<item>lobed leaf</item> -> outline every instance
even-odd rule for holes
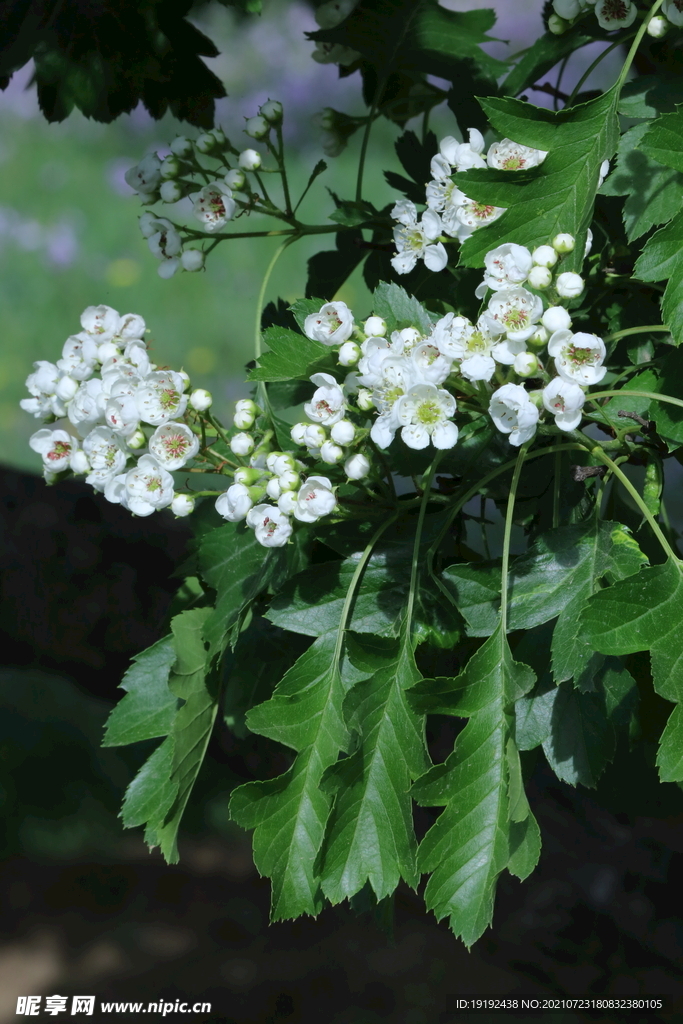
[[[648,282],[667,281],[661,307],[663,323],[668,327],[676,345],[680,345],[683,340],[683,211],[677,214],[670,222],[656,232],[647,242],[634,267],[634,276],[639,280]]]
[[[105,727],[105,733],[102,746],[118,746],[168,735],[176,712],[178,701],[168,686],[169,674],[176,657],[172,635],[163,638],[146,650],[135,656],[132,664],[125,674],[120,685],[127,693],[111,713]]]
[[[332,366],[330,349],[321,343],[310,339],[303,335],[283,327],[275,326],[266,329],[262,337],[270,349],[259,356],[259,366],[249,372],[248,381],[283,381],[304,379],[308,380],[312,373],[328,369]]]

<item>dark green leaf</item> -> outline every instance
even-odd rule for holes
[[[120,686],[128,692],[111,713],[106,726],[103,746],[118,746],[167,735],[171,728],[178,702],[168,686],[169,673],[176,657],[170,634],[133,658],[134,663],[125,674]]]
[[[683,212],[679,212],[670,223],[659,229],[648,241],[634,268],[634,276],[641,281],[657,281],[666,280],[667,284],[662,301],[662,316],[664,324],[670,329],[674,341],[678,346],[683,340]]]
[[[173,761],[173,737],[169,736],[153,753],[139,771],[136,777],[127,788],[121,812],[123,824],[125,828],[151,823],[156,827],[160,826],[176,797],[178,790],[178,783],[171,780]]]
[[[382,283],[376,289],[373,296],[373,310],[374,314],[383,318],[387,323],[387,333],[409,327],[415,327],[427,336],[432,330],[432,320],[422,304],[415,297],[410,295],[401,287],[392,283]]]
[[[569,232],[578,238],[576,248],[563,264],[563,269],[581,270],[586,232],[591,220],[601,163],[613,155],[620,137],[616,115],[617,91],[612,90],[587,103],[557,112],[509,98],[492,98],[481,100],[493,128],[516,142],[549,152],[541,167],[528,172],[497,172],[488,170],[472,170],[456,176],[457,185],[472,199],[506,208],[506,212],[494,223],[477,231],[463,244],[461,260],[467,266],[482,266],[486,253],[501,243],[513,242],[533,248],[540,244],[546,244],[559,232]]]
[[[270,348],[259,356],[259,366],[250,372],[248,379],[258,381],[286,381],[294,379],[307,379],[314,373],[333,366],[329,347],[295,332],[281,327],[270,327],[264,332],[263,339]]]
[[[622,89],[618,109],[619,113],[631,118],[656,118],[660,113],[673,111],[676,104],[683,101],[683,84],[678,76],[670,75],[638,75],[634,80],[626,83]]]
[[[670,450],[683,444],[683,408],[667,403],[649,400],[647,415],[655,422],[658,434],[666,441]],[[643,387],[643,389],[658,392],[683,400],[683,352],[679,350],[670,350],[662,362],[659,379],[653,387]]]
[[[665,113],[652,122],[640,144],[640,149],[658,163],[679,171],[683,171],[683,112],[678,110],[671,113]]]
[[[362,231],[358,227],[354,230],[344,230],[335,234],[336,249],[319,251],[308,260],[308,276],[305,295],[326,294],[334,296],[366,255],[368,250],[365,246]]]
[[[683,778],[683,707],[679,704],[674,709],[669,718],[661,739],[657,757],[657,763],[661,782],[680,782]]]

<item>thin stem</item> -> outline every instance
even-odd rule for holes
[[[612,341],[617,340],[623,337],[629,336],[641,333],[660,332],[670,333],[670,329],[663,325],[649,325],[625,329],[614,333],[607,336],[603,339],[606,343]]]
[[[592,400],[596,400],[600,398],[615,397],[640,397],[678,406],[683,408],[683,401],[670,396],[646,391],[640,391],[628,389],[624,390],[611,390],[589,394]]]
[[[426,511],[430,498],[431,486],[435,472],[442,455],[439,450],[423,478],[423,490],[416,528],[413,550],[410,584],[406,616],[406,632],[409,637],[411,627],[417,583],[421,539]]]
[[[212,415],[208,409],[205,413],[205,418],[213,427],[222,440],[228,445],[230,439],[226,433],[213,415]]]
[[[261,327],[262,309],[266,290],[273,269],[282,252],[299,236],[296,234],[287,239],[277,248],[270,261],[266,269],[261,285],[257,299],[256,308],[256,316],[254,342],[254,355],[257,360],[261,354]]]
[[[597,58],[593,61],[578,81],[567,102],[566,107],[572,106],[583,85],[595,69],[601,62],[604,58],[616,48],[633,37],[632,33],[615,41],[612,44],[599,54]]]
[[[279,149],[278,157],[277,157],[281,175],[285,204],[286,213],[290,216],[292,215],[292,207],[289,187],[285,164],[284,153],[284,144],[281,123],[277,123],[276,130]]]
[[[386,77],[382,77],[378,82],[373,101],[366,123],[360,150],[356,189],[356,203],[362,202],[362,192],[364,169],[368,145],[371,131],[378,105],[385,87],[386,81]]]
[[[356,589],[367,562],[376,544],[382,535],[398,518],[399,512],[397,511],[377,529],[363,551],[357,565],[350,582],[342,609],[339,623],[333,661],[333,666],[338,667],[347,622],[355,595]]]
[[[631,496],[647,521],[660,543],[667,557],[677,560],[677,556],[674,552],[656,520],[650,511],[635,487],[619,467],[597,444],[596,447],[588,450],[607,466],[620,481]]]
[[[507,504],[503,544],[501,575],[501,604],[500,608],[501,618],[501,636],[505,636],[507,632],[508,586],[508,577],[511,533],[513,521],[516,495],[522,468],[527,452],[529,441],[520,448],[516,461]]]
[[[643,21],[636,34],[616,84],[617,91],[620,92],[623,86],[636,54],[638,48],[647,30],[649,22],[653,16],[662,5],[663,0],[656,0],[649,12],[645,14]]]

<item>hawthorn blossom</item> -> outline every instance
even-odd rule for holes
[[[263,547],[281,547],[286,544],[293,530],[289,517],[278,508],[264,503],[250,509],[246,517],[248,525],[254,529],[256,539]]]
[[[329,426],[333,425],[343,418],[345,409],[345,402],[343,390],[331,374],[323,373],[318,373],[311,376],[310,381],[318,386],[310,402],[304,404],[304,411],[310,420]]]
[[[231,220],[235,212],[236,206],[232,191],[229,186],[222,182],[217,181],[202,188],[199,193],[194,196],[193,212],[195,217],[202,223],[206,231],[215,231],[224,225],[227,221]]]
[[[561,430],[570,431],[576,429],[581,421],[585,395],[581,387],[577,384],[557,377],[543,390],[542,394],[544,407],[554,415],[556,424]]]
[[[371,428],[371,439],[383,449],[390,445],[400,424],[398,417],[398,402],[417,381],[414,363],[403,357],[395,357],[386,361],[382,366],[382,375],[372,392],[373,402],[379,413]]]
[[[595,7],[595,13],[600,27],[609,31],[629,27],[635,20],[637,13],[637,7],[629,0],[597,0]]]
[[[330,480],[324,477],[310,476],[302,486],[298,492],[296,505],[293,510],[293,515],[300,521],[309,523],[314,522],[321,517],[330,513],[336,508],[337,503]]]
[[[86,483],[92,486],[95,490],[103,491],[107,482],[124,469],[128,457],[124,447],[124,442],[116,436],[112,430],[108,427],[101,425],[95,427],[83,440],[82,447],[90,465],[90,472],[86,479]]]
[[[593,0],[553,0],[553,7],[556,14],[561,17],[570,20],[578,16]]]
[[[304,332],[308,338],[329,346],[345,342],[350,338],[354,328],[354,321],[353,314],[346,304],[342,300],[324,304],[318,312],[307,317],[304,322]]]
[[[352,480],[360,480],[367,476],[370,470],[370,463],[365,455],[358,453],[347,459],[344,465],[344,471],[347,477]]]
[[[525,341],[534,333],[535,327],[543,313],[543,303],[541,298],[521,287],[501,289],[494,294],[489,302],[487,311],[483,314],[483,318],[491,331],[505,331],[509,341]]]
[[[484,260],[486,270],[483,283],[494,292],[517,285],[523,284],[527,279],[533,265],[532,255],[526,247],[511,243],[505,243],[487,253]]]
[[[125,481],[125,487],[127,498],[127,506],[132,513],[139,516],[146,516],[151,514],[156,510],[166,507],[172,503],[174,496],[174,484],[172,476],[163,468],[155,457],[151,455],[143,455],[138,461],[136,466],[127,473]]]
[[[467,319],[448,312],[435,326],[431,340],[446,357],[460,361],[460,373],[467,379],[473,381],[490,380],[495,370],[495,364],[492,354],[498,335],[494,335],[485,319],[481,317],[475,326]]]
[[[450,419],[456,411],[456,400],[449,392],[432,384],[419,384],[412,387],[397,403],[397,419],[402,426],[401,437],[408,447],[419,450],[428,446],[430,442],[438,449],[449,449],[455,446],[458,438],[458,428]]]
[[[81,383],[74,397],[70,402],[67,409],[67,414],[70,421],[81,433],[86,432],[98,423],[102,421],[104,413],[103,382],[99,377],[94,377]]]
[[[484,139],[481,133],[476,129],[468,129],[468,142],[459,143],[454,137],[450,136],[443,139],[440,144],[440,158],[459,172],[475,168],[486,168],[486,162],[482,156],[484,148]],[[432,162],[432,177],[443,176],[443,162],[436,163]],[[439,170],[439,174],[434,172]]]
[[[93,375],[98,358],[98,344],[88,332],[84,331],[76,335],[70,336],[64,344],[62,351],[62,357],[58,360],[56,365],[61,372],[79,381],[85,380]]]
[[[679,26],[683,26],[683,0],[664,0],[662,8],[662,12],[673,25]]]
[[[157,428],[149,440],[149,449],[151,454],[155,456],[159,464],[168,471],[173,471],[181,468],[199,452],[199,440],[189,427],[182,423],[166,423]]]
[[[34,361],[34,372],[27,377],[25,384],[32,397],[20,400],[20,407],[25,411],[40,419],[53,415],[59,417],[65,415],[66,409],[63,402],[56,394],[57,383],[60,377],[60,371],[56,365],[46,360]]]
[[[394,207],[391,215],[393,219],[399,221],[399,225],[394,230],[394,241],[398,252],[390,261],[398,274],[408,273],[414,269],[419,258],[423,259],[427,268],[435,272],[443,270],[447,263],[447,254],[442,242],[434,243],[442,231],[441,217],[433,210],[427,209],[418,223],[416,206],[410,200],[400,200]]]
[[[510,171],[525,170],[538,166],[546,159],[547,152],[531,148],[517,143],[506,138],[490,146],[487,156],[487,163],[490,168]]]
[[[44,467],[52,476],[68,468],[74,445],[72,436],[66,430],[44,428],[33,434],[29,440],[30,447],[42,457]]]
[[[442,354],[437,346],[429,341],[425,341],[415,347],[410,354],[410,358],[415,368],[416,375],[427,383],[438,385],[444,382],[450,373],[453,361]]]
[[[489,406],[489,412],[495,425],[502,433],[509,434],[509,440],[512,445],[519,446],[534,437],[539,416],[539,411],[522,385],[507,383],[492,394]]]
[[[155,152],[144,157],[138,164],[126,171],[124,177],[127,184],[139,193],[145,195],[155,193],[161,181],[161,162]]]
[[[215,507],[219,514],[229,522],[237,522],[245,519],[253,504],[247,487],[241,483],[235,483],[216,499]]]
[[[136,390],[135,395],[140,418],[144,422],[156,426],[183,415],[186,409],[188,401],[188,396],[183,394],[184,382],[180,374],[170,370],[150,373],[140,384]]]
[[[458,211],[463,204],[469,200],[450,177],[433,179],[426,187],[426,204],[428,208],[440,214],[443,230],[452,237],[457,237],[465,229],[458,217]]]
[[[471,200],[464,196],[464,201],[459,205],[456,211],[456,218],[462,227],[458,232],[457,236],[460,241],[464,241],[476,229],[494,222],[505,212],[505,208],[500,208],[484,202]]]
[[[548,344],[548,352],[554,359],[557,372],[563,380],[586,386],[600,383],[608,369],[602,365],[606,354],[606,349],[603,341],[595,335],[581,332],[574,334],[568,330],[558,330],[553,333]]]

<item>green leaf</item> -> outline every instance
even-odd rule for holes
[[[482,105],[491,123],[501,134],[522,144],[549,152],[543,164],[529,172],[510,172],[486,170],[473,170],[456,175],[456,184],[471,199],[506,208],[506,212],[494,223],[478,230],[462,245],[461,262],[470,267],[483,266],[485,254],[501,243],[513,242],[533,248],[548,243],[558,232],[569,232],[577,237],[577,246],[563,264],[563,269],[581,270],[586,232],[591,220],[601,163],[613,155],[619,139],[619,129],[616,111],[618,92],[613,88],[601,96],[581,105],[555,112],[510,98],[491,98],[482,100]]]
[[[470,717],[466,726],[458,736],[454,752],[444,764],[435,766],[413,786],[413,796],[422,806],[445,805],[445,809],[425,837],[418,851],[418,870],[432,873],[425,891],[426,904],[440,919],[449,915],[451,928],[470,947],[491,923],[496,878],[511,861],[511,834],[510,809],[520,807],[519,776],[515,779],[514,801],[510,800],[510,744],[513,738],[512,704],[534,685],[534,673],[528,666],[513,661],[505,636],[499,627],[471,659],[448,691],[444,681],[435,681],[440,691],[439,713]],[[533,855],[533,843],[516,830],[511,869],[521,873],[528,868]],[[431,681],[425,680],[410,691],[410,700],[415,710],[434,710],[430,694]]]
[[[510,823],[509,849],[510,853],[507,868],[510,873],[523,880],[533,871],[539,860],[541,849],[541,836],[539,827],[533,815],[530,811],[528,815],[523,821]]]
[[[679,704],[675,707],[668,720],[661,738],[657,758],[657,765],[659,769],[660,781],[665,782],[680,782],[683,778],[683,706]]]
[[[650,399],[646,415],[655,422],[657,433],[666,441],[669,451],[683,444],[683,408]],[[659,379],[654,386],[642,389],[658,392],[683,400],[683,350],[669,350],[661,365]]]
[[[413,296],[409,295],[402,287],[393,283],[381,283],[376,289],[373,296],[373,310],[374,314],[383,318],[387,324],[387,333],[409,327],[415,327],[426,335],[430,333],[432,328],[432,320],[429,314],[422,304]]]
[[[318,312],[320,308],[329,300],[313,297],[297,299],[289,308],[294,316],[294,317],[303,335],[304,329],[305,321],[308,316]]]
[[[205,607],[200,609],[187,610],[176,616],[171,623],[173,642],[176,658],[169,681],[169,688],[175,696],[187,700],[204,678],[206,671],[206,652],[203,636],[203,625],[213,609]]]
[[[638,575],[621,581],[593,596],[581,615],[580,627],[589,643],[602,653],[616,655],[650,650],[654,688],[665,699],[677,703],[683,702],[683,644],[681,640],[681,622],[683,618],[683,564],[670,557],[666,563],[643,569]],[[677,761],[671,744],[679,732],[679,714],[665,731],[658,757],[661,778],[667,781],[683,781],[683,762]]]
[[[635,79],[625,84],[622,89],[618,109],[619,113],[631,118],[653,118],[664,112],[670,112],[674,110],[676,104],[683,101],[683,84],[677,76],[648,75],[638,75]]]
[[[263,338],[269,347],[269,351],[263,352],[259,357],[259,366],[249,373],[248,380],[263,381],[281,381],[307,379],[318,370],[332,367],[330,348],[286,328],[274,326],[264,331]]]
[[[654,120],[648,129],[640,145],[640,149],[658,163],[679,171],[683,171],[683,111],[679,110],[671,113],[666,113]]]
[[[245,828],[254,829],[254,861],[260,873],[272,878],[272,920],[295,917],[305,913],[315,916],[322,908],[324,900],[315,866],[331,804],[331,797],[320,786],[324,771],[334,764],[349,740],[342,713],[343,685],[334,656],[337,638],[336,632],[318,638],[283,677],[271,699],[253,709],[246,718],[249,730],[270,737],[298,752],[293,764],[285,774],[267,781],[247,783],[234,791],[229,805],[232,819]]]
[[[134,663],[126,672],[120,685],[127,693],[111,713],[106,725],[102,746],[118,746],[167,735],[170,731],[177,707],[177,699],[168,687],[169,674],[176,657],[170,634],[133,658]]]
[[[680,209],[683,195],[683,175],[656,162],[640,144],[649,129],[645,122],[635,126],[621,136],[615,168],[607,177],[599,192],[605,195],[628,195],[623,211],[623,220],[628,240],[632,241],[646,233],[654,226],[671,220]]]
[[[346,696],[343,709],[347,725],[357,736],[357,750],[328,769],[323,786],[337,796],[326,831],[321,868],[322,889],[333,904],[357,894],[368,881],[378,901],[393,892],[401,877],[415,889],[418,879],[415,861],[416,844],[412,821],[410,782],[425,772],[430,764],[425,747],[421,718],[406,703],[405,690],[420,678],[406,635],[389,650],[381,646],[373,656],[375,671],[367,681],[357,683]],[[373,654],[372,640],[363,644],[364,655]]]
[[[177,795],[178,783],[171,780],[173,764],[173,737],[169,736],[156,749],[142,767],[126,791],[121,813],[123,824],[126,828],[152,823],[157,827],[161,826]]]
[[[662,321],[670,330],[675,343],[679,345],[683,340],[683,212],[679,212],[670,222],[656,232],[648,241],[634,268],[634,276],[639,280],[648,282],[666,280],[667,284],[662,301]]]
[[[306,295],[323,293],[334,296],[361,262],[365,259],[368,251],[364,244],[363,234],[359,227],[354,230],[342,230],[335,235],[336,248],[317,252],[308,261],[308,274],[306,288]]]

